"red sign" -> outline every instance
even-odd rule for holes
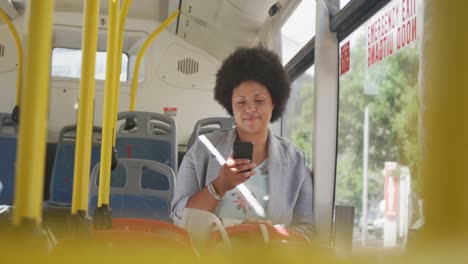
[[[417,5],[416,0],[398,0],[400,1],[395,1],[376,15],[368,24],[367,28],[368,34],[367,38],[368,40],[367,46],[368,50],[368,67],[370,67],[377,63],[413,42],[416,38],[417,28]]]
[[[164,107],[163,109],[165,114],[169,116],[176,116],[177,112],[177,108],[175,107]]]
[[[340,53],[341,57],[340,64],[340,75],[342,75],[350,70],[350,41],[348,41],[341,47],[341,51]]]
[[[385,175],[385,215],[388,217],[396,217],[398,214],[398,182],[399,184],[398,175],[398,168],[397,163],[393,162],[385,162],[385,167],[384,171]]]

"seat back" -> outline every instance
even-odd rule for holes
[[[65,206],[71,206],[73,187],[74,168],[75,156],[76,132],[76,126],[66,126],[60,132],[58,141],[53,169],[51,178],[49,202],[59,204]],[[90,173],[95,164],[99,163],[100,157],[101,136],[102,132],[101,127],[93,127],[93,140],[91,154]]]
[[[175,182],[175,175],[172,168],[156,161],[136,159],[119,158],[116,169],[111,172],[110,194],[109,205],[112,210],[112,214],[113,218],[140,218],[160,220],[170,222],[170,204],[173,197]],[[91,217],[97,205],[99,187],[99,173],[100,167],[98,162],[91,173],[89,196],[88,213]]]
[[[116,137],[116,147],[118,158],[130,158],[152,160],[166,165],[172,168],[175,173],[177,173],[177,144],[176,125],[173,119],[163,114],[147,112],[137,112],[122,112],[118,114],[118,122],[122,122],[128,119],[133,119],[135,122],[135,127],[126,131],[125,124],[120,124]]]
[[[0,113],[0,180],[2,187],[0,193],[0,205],[13,205],[15,174],[16,148],[17,146],[17,133],[18,129],[17,125],[11,118],[11,113]]]
[[[12,118],[10,113],[0,113],[0,136],[12,136],[16,137],[16,136],[18,132],[18,126],[16,122],[14,122]]]
[[[191,135],[187,144],[187,150],[193,145],[196,139],[199,135],[210,133],[220,130],[233,128],[235,124],[235,122],[234,118],[230,117],[212,117],[208,118],[202,119],[196,122],[194,129]]]

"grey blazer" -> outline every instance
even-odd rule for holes
[[[274,224],[284,224],[288,226],[297,226],[307,233],[313,231],[313,194],[312,173],[306,162],[305,154],[293,145],[281,138],[274,136],[270,130],[268,137],[269,194],[270,198],[266,210],[267,218]],[[200,192],[208,183],[216,179],[219,173],[221,166],[201,140],[197,139],[185,156],[179,169],[176,181],[174,198],[171,205],[171,216],[175,223],[179,223],[189,198],[196,193]],[[231,155],[236,135],[235,128],[208,134],[205,136],[226,160]]]

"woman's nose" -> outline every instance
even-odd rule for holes
[[[244,110],[249,113],[257,111],[256,110],[256,105],[253,103],[247,103],[245,104],[245,108]]]

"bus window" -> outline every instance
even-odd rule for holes
[[[54,77],[80,78],[81,72],[82,50],[78,49],[62,48],[55,47],[52,51],[52,58],[51,67],[52,71],[51,75]],[[97,51],[96,55],[95,78],[98,80],[105,80],[106,66],[106,60],[107,52]],[[121,70],[120,81],[124,82],[128,81],[128,57],[126,53],[122,53],[122,66]]]
[[[286,107],[281,124],[281,135],[291,141],[305,152],[309,164],[312,165],[312,138],[314,75],[314,66],[312,65],[297,77],[291,77],[294,79],[291,85],[291,91],[290,98]],[[315,34],[315,23],[316,3],[312,0],[302,0],[297,5],[281,28],[281,33],[282,61],[284,65],[298,56],[298,52],[305,47],[307,43],[311,41]]]
[[[314,66],[311,67],[291,83],[291,94],[283,116],[282,125],[282,136],[288,139],[305,152],[309,165],[312,165],[312,138],[313,110],[314,78]]]
[[[344,8],[351,0],[340,0],[340,9]]]
[[[316,5],[315,0],[302,0],[300,3],[285,23],[281,28],[282,61],[284,65],[315,35],[315,21]]]
[[[418,83],[419,60],[418,37],[416,23],[417,16],[416,11],[417,0],[402,1],[394,0],[389,3],[347,38],[340,42],[340,59],[338,135],[335,200],[336,204],[355,206],[355,223],[353,239],[353,246],[380,247],[392,247],[404,244],[408,229],[420,218],[412,213],[417,210],[417,198],[421,184],[418,167],[419,152],[418,135],[419,88]],[[401,10],[405,10],[403,17]]]

